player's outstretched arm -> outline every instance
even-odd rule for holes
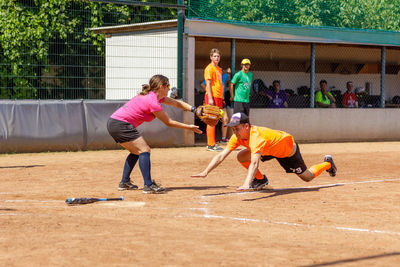
[[[196,133],[201,134],[202,132],[197,125],[191,125],[179,122],[176,121],[171,119],[165,111],[158,111],[152,113],[166,125],[170,127],[177,128],[179,128],[191,130]]]
[[[261,152],[259,152],[251,155],[251,161],[248,169],[248,173],[246,178],[242,186],[239,187],[235,190],[242,191],[248,190],[250,189],[250,185],[258,169],[259,163],[261,156]]]
[[[192,111],[192,106],[185,102],[180,100],[174,99],[169,97],[165,97],[165,99],[163,103],[185,111]]]
[[[229,149],[225,148],[224,150],[219,153],[215,156],[213,158],[205,170],[197,174],[190,175],[192,176],[190,177],[199,178],[203,178],[205,177],[222,162],[231,152]]]

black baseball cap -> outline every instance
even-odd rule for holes
[[[239,113],[234,113],[231,118],[229,124],[228,122],[227,126],[230,127],[236,126],[240,124],[249,123],[249,119],[247,115],[241,112]]]

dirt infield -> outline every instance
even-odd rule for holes
[[[308,144],[299,145],[308,167],[323,160],[324,154],[332,154],[338,169],[338,175],[334,179],[325,173],[310,183],[305,183],[293,174],[286,174],[276,161],[262,163],[260,168],[270,179],[271,188],[258,192],[237,193],[234,189],[243,182],[247,171],[236,162],[235,152],[205,179],[188,177],[202,170],[216,152],[206,152],[204,147],[161,149],[152,149],[152,176],[169,189],[165,195],[144,195],[141,190],[118,192],[117,187],[127,152],[122,150],[79,152],[0,155],[0,266],[252,266],[400,266],[400,142],[378,143]],[[78,206],[68,206],[63,202],[70,197],[116,197],[123,196],[126,200],[118,202],[101,202]],[[142,187],[143,181],[136,167],[133,173],[134,181]]]

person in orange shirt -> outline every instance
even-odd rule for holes
[[[248,171],[247,176],[242,186],[237,188],[238,191],[259,190],[269,183],[267,177],[258,170],[260,159],[262,162],[276,158],[287,173],[295,173],[304,181],[308,182],[320,175],[323,171],[327,171],[332,177],[336,175],[337,169],[334,163],[331,155],[326,155],[323,163],[317,164],[307,168],[303,159],[298,145],[290,134],[285,132],[257,126],[250,124],[248,116],[243,113],[236,113],[232,115],[230,122],[227,126],[232,127],[233,133],[226,148],[220,153],[214,157],[204,171],[198,174],[191,175],[191,177],[205,177],[214,169],[234,150],[241,145],[245,147],[237,155],[238,160]]]
[[[204,72],[204,77],[206,84],[206,91],[204,101],[203,103],[218,106],[221,110],[223,107],[223,93],[222,72],[221,68],[218,66],[220,59],[221,54],[219,50],[213,47],[210,52],[210,59],[211,61],[205,69]],[[209,151],[222,151],[223,149],[216,145],[215,138],[215,126],[211,126],[207,125],[206,131],[207,135],[207,145],[206,149]]]

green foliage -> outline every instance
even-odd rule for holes
[[[293,24],[315,26],[328,26],[361,29],[375,29],[400,31],[400,1],[396,0],[334,0],[258,0],[190,0],[189,17],[194,17],[217,20],[224,20],[245,22],[252,23],[278,23]]]
[[[97,27],[165,19],[170,19],[176,11],[145,7],[130,7],[126,6],[91,2],[87,0],[0,0],[0,98],[88,98],[91,89],[104,88],[104,46],[105,40],[103,35],[94,34],[90,29]]]
[[[149,8],[145,6],[125,6],[91,2],[87,0],[0,0],[0,98],[90,98],[90,89],[104,88],[104,36],[93,33],[89,28],[176,18],[176,9]],[[331,0],[190,0],[189,5],[189,16],[208,19],[238,21],[253,23],[280,23],[319,26],[330,26],[363,29],[376,29],[400,31],[400,0]],[[70,94],[73,90],[81,92],[74,95]],[[174,0],[160,2],[177,3]]]
[[[64,46],[64,52],[68,54],[77,52],[66,45],[66,41],[92,43],[100,51],[104,36],[94,34],[87,28],[103,26],[102,14],[104,10],[118,12],[119,21],[126,21],[129,16],[129,12],[126,7],[117,7],[110,5],[102,5],[73,0],[35,0],[31,1],[15,0],[0,0],[0,45],[1,49],[0,58],[0,72],[1,98],[37,98],[37,88],[43,82],[39,79],[44,71],[49,71],[49,52],[54,44]],[[71,13],[70,10],[93,10],[86,14],[79,12]],[[84,23],[89,20],[89,25]]]
[[[340,17],[341,25],[339,26],[345,27],[367,29],[374,29],[387,30],[400,31],[400,1],[396,0],[387,0],[383,1],[375,0],[348,0],[342,2],[340,6]]]

